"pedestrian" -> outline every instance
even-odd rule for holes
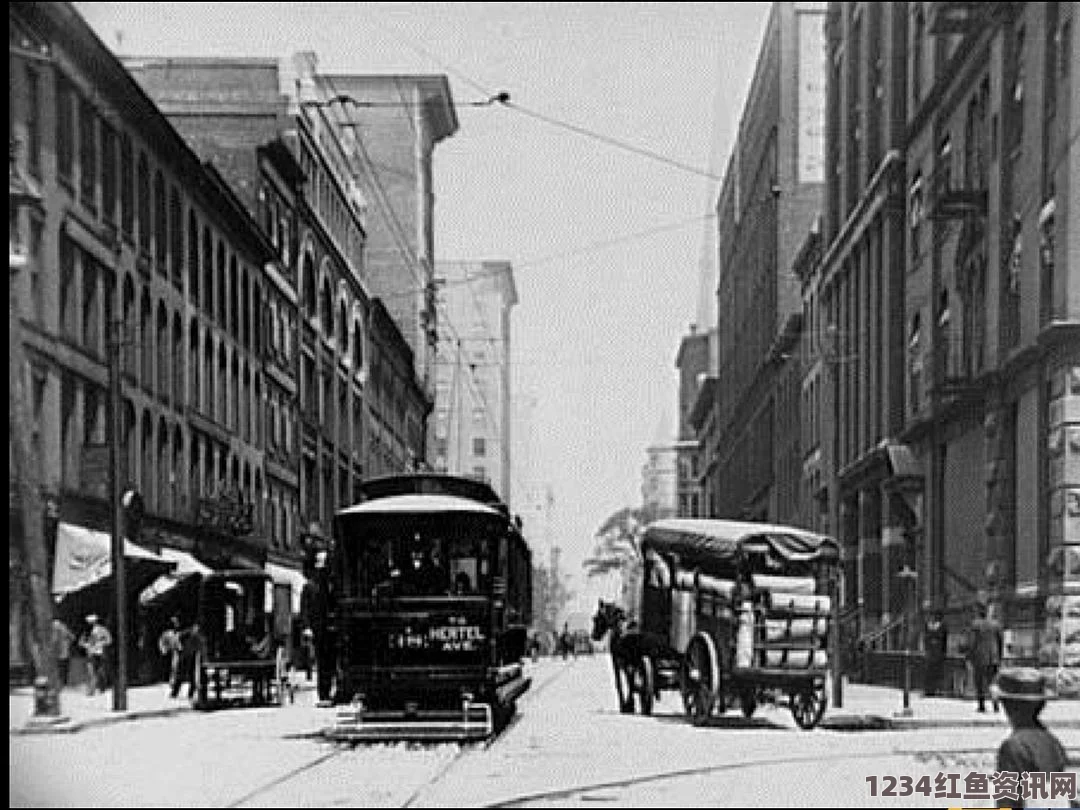
[[[997,772],[1016,774],[1022,780],[1024,774],[1065,772],[1067,763],[1066,753],[1060,741],[1040,722],[1039,717],[1048,700],[1055,698],[1039,669],[1027,667],[1001,669],[990,688],[994,699],[1003,705],[1012,731],[999,747],[997,758]],[[998,796],[995,801],[997,807],[1025,807],[1025,799],[1018,791],[1016,799]]]
[[[57,661],[58,671],[59,688],[62,689],[67,686],[69,677],[71,653],[71,647],[75,640],[75,634],[58,618],[53,618],[51,640],[53,650]]]
[[[305,628],[301,634],[301,656],[302,668],[305,670],[306,682],[311,683],[315,659],[314,634],[311,628]]]
[[[169,624],[159,637],[158,646],[162,656],[166,657],[169,668],[170,697],[176,698],[179,692],[181,681],[181,658],[182,646],[180,634],[180,624],[179,617],[174,615],[170,620]]]
[[[1004,640],[1001,625],[990,613],[990,607],[985,603],[980,603],[978,607],[977,618],[973,621],[968,635],[967,652],[975,687],[978,712],[984,713],[988,687],[993,681],[1001,662]],[[998,701],[991,695],[994,711],[999,711]]]
[[[935,610],[929,617],[924,630],[925,667],[924,690],[924,696],[935,696],[942,690],[947,644],[947,628],[942,610]]]
[[[336,667],[336,637],[330,621],[330,614],[334,597],[329,568],[328,551],[320,549],[313,554],[309,580],[302,593],[302,613],[306,628],[312,630],[316,660],[315,664],[318,706],[329,706],[333,697],[334,675]]]
[[[89,679],[88,684],[88,695],[93,695],[98,691],[104,691],[106,678],[106,657],[113,642],[111,634],[96,614],[90,614],[85,618],[91,629],[80,639],[80,644],[87,653]]]

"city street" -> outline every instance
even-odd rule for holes
[[[961,799],[914,794],[904,797],[872,796],[868,777],[876,777],[879,794],[886,776],[928,777],[932,792],[937,773],[958,773],[961,792],[968,771],[994,772],[994,753],[1004,734],[1004,726],[851,732],[797,729],[786,709],[764,707],[749,721],[734,712],[697,729],[684,720],[676,693],[665,693],[653,718],[618,714],[607,656],[599,655],[566,661],[545,659],[530,667],[535,684],[521,702],[517,720],[491,746],[409,745],[331,746],[311,736],[333,713],[314,708],[310,691],[282,709],[240,709],[142,720],[88,729],[75,734],[11,736],[9,749],[10,801],[14,807],[77,806],[141,807],[148,806],[284,807],[289,806],[563,806],[596,801],[617,806],[685,806],[730,803],[746,806],[959,806]],[[1055,730],[1075,758],[1080,756],[1080,730],[1073,726]],[[963,799],[963,807],[994,806],[991,800]],[[1060,799],[1048,805],[1068,806]]]

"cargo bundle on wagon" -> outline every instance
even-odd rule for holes
[[[751,717],[759,703],[786,698],[798,726],[809,730],[819,723],[827,706],[825,680],[830,661],[829,646],[839,579],[839,549],[834,540],[793,527],[726,520],[665,519],[648,525],[641,544],[644,569],[640,597],[641,626],[628,628],[623,610],[602,602],[593,623],[595,639],[612,630],[611,648],[621,711],[650,713],[663,690],[679,691],[686,714],[697,723],[739,704],[745,716]]]
[[[330,562],[334,591],[331,624],[337,639],[336,691],[337,723],[325,733],[332,738],[359,741],[416,739],[427,740],[478,740],[490,736],[513,717],[517,700],[531,685],[522,668],[531,610],[531,555],[518,523],[491,487],[479,481],[443,474],[422,473],[382,477],[362,483],[360,502],[334,515],[334,543]]]

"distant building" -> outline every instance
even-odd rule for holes
[[[678,399],[679,419],[678,435],[676,444],[677,462],[677,477],[676,514],[681,517],[702,517],[707,515],[700,477],[702,445],[699,439],[698,428],[692,417],[699,398],[711,396],[715,390],[713,386],[706,386],[706,381],[715,378],[715,368],[716,329],[698,332],[696,324],[691,324],[688,334],[683,337],[675,363],[679,373],[679,395]]]
[[[642,469],[642,510],[649,520],[676,516],[678,510],[678,449],[669,429],[666,417],[659,424],[652,443],[646,448],[647,460]]]

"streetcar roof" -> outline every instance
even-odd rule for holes
[[[735,559],[739,553],[760,553],[780,565],[803,562],[836,561],[839,557],[839,546],[832,538],[790,526],[764,523],[710,519],[671,518],[654,521],[646,529],[643,548],[683,555],[689,563],[692,559],[724,562]]]
[[[406,494],[375,499],[340,510],[336,514],[341,517],[356,515],[397,514],[404,515],[411,514],[466,513],[492,515],[505,519],[505,515],[496,509],[471,499],[447,495],[426,495]]]

